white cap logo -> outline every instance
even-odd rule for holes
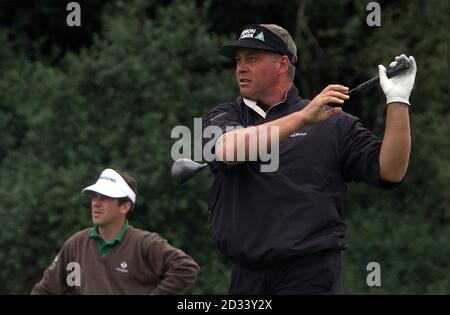
[[[128,197],[134,205],[136,201],[136,194],[126,182],[121,175],[112,169],[105,169],[101,174],[96,183],[87,187],[82,190],[82,193],[89,191],[98,193],[109,197],[116,198]]]

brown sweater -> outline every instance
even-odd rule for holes
[[[199,268],[193,259],[182,251],[173,247],[156,233],[148,232],[129,226],[120,242],[106,256],[101,256],[97,247],[95,238],[89,238],[92,228],[88,228],[78,232],[66,241],[52,265],[47,268],[42,279],[33,289],[31,294],[180,294],[189,285],[195,283]]]

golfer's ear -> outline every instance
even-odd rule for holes
[[[280,59],[280,72],[283,73],[288,71],[289,65],[289,58],[285,55],[283,55]]]
[[[130,210],[131,212],[132,205],[131,201],[127,200],[129,201],[124,202],[121,206],[120,204],[120,213],[125,214],[129,212]]]

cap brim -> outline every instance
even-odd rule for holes
[[[100,184],[101,183],[96,183],[83,189],[81,193],[90,193],[95,192],[100,194],[106,196],[113,198],[118,198],[127,197],[127,195],[123,192],[117,188],[115,184],[107,182],[103,182]]]
[[[234,58],[236,53],[237,48],[248,48],[257,49],[276,52],[279,53],[276,49],[268,45],[261,41],[257,40],[242,39],[231,44],[222,46],[219,50],[220,54],[226,57],[230,58]]]

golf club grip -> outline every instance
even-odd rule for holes
[[[387,77],[390,78],[396,75],[405,70],[410,68],[410,62],[403,59],[401,59],[395,67],[388,70],[386,72]]]
[[[410,64],[407,60],[401,59],[395,67],[388,70],[386,72],[387,77],[390,78],[396,75],[405,70],[410,68]],[[377,76],[365,82],[350,90],[348,94],[349,96],[353,95],[357,92],[366,88],[370,87],[379,83],[379,76]]]

